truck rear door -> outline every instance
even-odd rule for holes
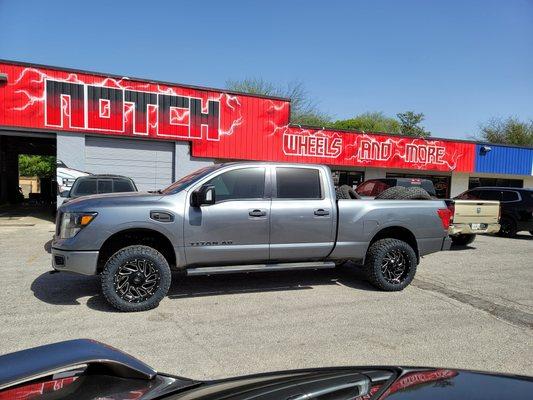
[[[270,261],[300,261],[320,259],[326,257],[334,247],[335,231],[336,205],[329,192],[328,178],[325,174],[324,170],[310,166],[292,167],[276,166],[273,170],[273,190],[271,210],[270,241]]]

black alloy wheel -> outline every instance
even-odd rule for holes
[[[155,308],[166,295],[170,287],[171,281],[171,273],[169,265],[164,256],[157,250],[148,246],[140,245],[126,247],[116,252],[107,262],[101,275],[102,291],[107,301],[115,308],[121,311],[143,311]]]
[[[385,280],[391,284],[401,284],[406,278],[408,274],[410,268],[407,254],[400,249],[392,249],[383,257],[381,265],[381,270]]]
[[[150,260],[143,258],[127,261],[120,267],[114,277],[114,285],[117,295],[122,299],[129,302],[138,303],[147,300],[156,292],[159,287],[160,279],[160,275]]]
[[[402,290],[410,284],[415,277],[418,261],[417,255],[411,246],[407,243],[401,240],[392,238],[379,239],[371,245],[367,253],[364,266],[364,272],[368,281],[374,286],[379,289],[387,291],[398,291]]]

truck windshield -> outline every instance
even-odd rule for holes
[[[202,178],[206,176],[212,172],[222,167],[222,164],[218,164],[200,169],[191,173],[191,174],[185,176],[180,179],[161,191],[162,194],[173,194],[177,193]]]

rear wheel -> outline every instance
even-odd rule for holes
[[[367,278],[370,283],[377,288],[387,291],[398,291],[402,290],[411,283],[416,273],[417,259],[415,252],[409,244],[397,239],[388,238],[379,240],[372,244],[368,251],[364,267],[364,271]]]
[[[101,276],[102,291],[107,301],[115,308],[121,311],[143,311],[155,308],[168,292],[171,281],[171,272],[168,263],[162,254],[148,246],[137,245],[123,248],[113,255],[107,262]]]
[[[455,235],[451,236],[452,243],[455,245],[461,246],[465,246],[472,243],[475,239],[476,238],[476,234],[457,234],[459,235]]]
[[[502,217],[500,221],[500,231],[497,233],[501,236],[508,237],[512,237],[516,236],[517,230],[516,224],[514,220],[512,218],[506,217]]]

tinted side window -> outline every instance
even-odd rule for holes
[[[506,202],[514,201],[518,201],[519,199],[518,193],[513,191],[503,191],[502,193],[502,197],[501,201]]]
[[[131,192],[135,191],[135,189],[131,181],[126,179],[115,179],[113,180],[114,184],[114,192]]]
[[[479,195],[480,199],[485,200],[493,200],[500,201],[501,199],[501,192],[497,190],[481,190]]]
[[[479,200],[480,198],[479,191],[475,190],[469,190],[457,196],[457,199],[464,200]]]
[[[112,180],[110,179],[99,179],[98,182],[98,192],[99,194],[106,193],[112,193],[113,191]]]
[[[315,169],[301,168],[286,168],[281,167],[276,168],[277,198],[305,199],[319,199],[322,197],[319,170]]]
[[[95,194],[97,193],[97,181],[94,179],[89,179],[87,180],[83,180],[78,182],[75,189],[74,194],[76,196],[81,196]]]
[[[264,197],[265,173],[265,168],[243,168],[223,173],[212,179],[207,183],[215,186],[216,198],[217,202],[226,200],[249,199],[260,199]]]

